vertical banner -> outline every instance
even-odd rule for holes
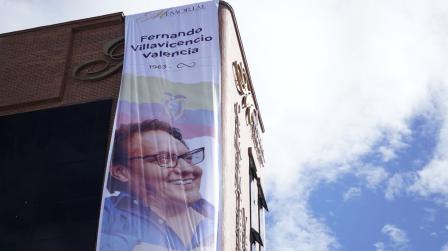
[[[123,251],[160,250],[193,251],[218,249],[218,211],[220,199],[219,185],[220,179],[220,61],[218,21],[218,1],[211,1],[134,15],[126,16],[124,60],[122,80],[110,149],[105,182],[97,242],[97,251]]]

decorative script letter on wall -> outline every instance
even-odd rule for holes
[[[248,76],[246,70],[241,62],[234,61],[232,64],[235,83],[238,93],[242,98],[242,108],[244,111],[246,121],[246,125],[251,126],[251,137],[253,142],[257,157],[258,162],[263,166],[265,162],[264,156],[264,152],[258,127],[258,112],[254,103],[252,92],[249,82]]]
[[[240,165],[242,159],[241,154],[241,148],[239,139],[240,137],[240,126],[239,115],[241,108],[239,104],[235,102],[234,106],[235,124],[234,144],[235,152],[235,174],[234,181],[236,200],[236,210],[235,208],[236,216],[235,228],[236,246],[235,251],[247,251],[246,245],[247,243],[246,228],[247,222],[247,218],[245,214],[245,210],[242,206],[241,191],[241,163]]]
[[[84,62],[78,65],[74,68],[72,73],[72,77],[76,79],[86,81],[103,79],[111,75],[117,71],[122,67],[123,63],[123,55],[124,37],[117,37],[107,42],[103,47],[103,53],[106,57],[106,59],[95,59]]]

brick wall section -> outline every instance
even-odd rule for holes
[[[93,101],[105,99],[117,99],[121,77],[121,70],[101,80],[95,81],[82,81],[72,78],[72,72],[75,66],[88,60],[105,58],[102,52],[103,45],[112,39],[124,35],[124,20],[121,13],[117,13],[108,15],[16,32],[8,33],[0,35],[0,116],[5,115]]]

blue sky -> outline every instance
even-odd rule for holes
[[[441,184],[445,187],[430,188],[422,183],[424,171],[431,169],[435,159],[440,159],[440,149],[444,140],[440,138],[445,133],[444,108],[434,103],[404,121],[404,128],[398,133],[383,131],[371,145],[368,151],[345,164],[332,163],[315,167],[309,176],[321,179],[311,186],[304,196],[304,211],[308,211],[308,217],[314,219],[314,226],[310,227],[308,222],[302,226],[301,230],[309,228],[310,239],[298,239],[303,243],[319,240],[325,243],[324,247],[316,246],[320,250],[445,250],[448,237],[448,213],[446,187],[446,179]],[[268,222],[275,227],[278,215],[269,215]],[[446,176],[447,166],[443,163],[443,171],[433,174]],[[317,174],[323,169],[329,171],[331,177],[327,178],[322,174]],[[332,168],[341,170],[338,176],[330,173]],[[291,217],[293,213],[289,212],[286,218]],[[305,247],[311,251],[312,245]],[[320,236],[312,236],[317,232]],[[431,178],[430,182],[438,180]]]
[[[420,198],[404,193],[392,198],[386,196],[387,182],[382,182],[373,187],[355,175],[347,174],[334,182],[322,184],[315,189],[310,198],[310,206],[316,217],[321,218],[330,228],[339,241],[342,250],[376,250],[374,245],[380,246],[382,242],[386,250],[440,250],[445,243],[448,235],[448,216],[446,207],[426,198]],[[404,141],[405,146],[397,152],[393,160],[385,161],[381,153],[376,152],[370,153],[362,158],[362,165],[383,166],[391,175],[414,172],[426,165],[433,157],[440,128],[440,124],[434,124],[432,118],[418,117],[410,121],[410,134]],[[398,229],[406,236],[401,243],[390,237],[388,229]],[[381,148],[380,143],[377,148]]]
[[[393,251],[397,250],[448,251],[448,4],[447,0],[288,0],[282,1],[228,0],[235,10],[260,108],[266,127],[266,133],[263,138],[267,164],[263,171],[265,187],[270,211],[267,215],[267,249],[279,251],[324,251],[337,250],[360,251]],[[145,1],[99,0],[94,2],[86,0],[71,1],[59,0],[0,0],[0,33],[121,11],[130,14],[194,2],[185,0]]]

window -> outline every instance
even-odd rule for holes
[[[2,192],[2,200],[0,210],[0,250],[16,251],[23,250],[46,251],[67,251],[94,250],[95,246],[104,174],[106,164],[107,146],[112,100],[102,101],[0,117],[0,188]]]
[[[250,219],[251,225],[250,233],[251,251],[264,251],[264,245],[263,241],[265,237],[265,214],[264,210],[268,210],[267,204],[264,195],[260,179],[257,174],[257,170],[252,153],[252,148],[249,148],[249,161],[250,197]]]

